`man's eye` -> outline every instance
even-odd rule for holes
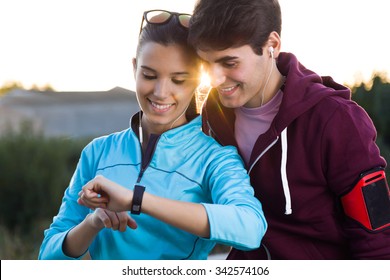
[[[144,78],[148,80],[152,80],[157,78],[156,77],[155,75],[150,75],[143,73]]]
[[[235,67],[236,65],[237,67],[237,63],[233,62],[234,63],[224,63],[224,67],[231,68]]]

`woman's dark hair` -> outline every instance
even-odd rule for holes
[[[194,59],[194,63],[200,66],[201,62],[193,46],[188,43],[188,38],[189,30],[185,27],[180,24],[177,16],[172,16],[167,23],[159,24],[146,24],[142,30],[140,34],[136,54],[137,59],[142,48],[146,43],[151,42],[157,43],[166,46],[176,44],[184,47],[186,52],[190,54]],[[188,120],[193,119],[197,114],[196,100],[196,96],[194,95],[186,112],[186,116]]]
[[[276,31],[280,36],[281,32],[281,11],[280,6],[277,0],[199,0],[196,5],[190,23],[189,43],[195,47],[204,50],[212,49],[217,50],[222,50],[233,47],[238,47],[249,44],[256,54],[262,55],[262,48],[266,43],[271,32]]]
[[[140,34],[137,49],[136,56],[138,57],[140,51],[145,43],[154,42],[166,46],[174,44],[177,44],[185,47],[187,52],[194,56],[194,58],[198,58],[195,50],[192,45],[188,44],[188,38],[189,32],[188,28],[182,26],[179,22],[177,16],[172,16],[167,23],[159,24],[146,24],[142,30]]]

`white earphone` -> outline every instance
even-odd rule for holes
[[[270,53],[270,57],[273,58],[274,58],[274,49],[271,45],[268,49]]]
[[[271,76],[273,70],[274,64],[275,62],[273,61],[274,57],[274,49],[271,45],[268,49],[269,53],[270,53],[270,57],[272,58],[270,70],[269,74],[267,78],[264,86],[262,91],[261,98],[261,106],[263,106],[264,102],[264,94]]]

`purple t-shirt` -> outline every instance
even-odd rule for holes
[[[252,108],[240,107],[235,110],[236,119],[235,122],[235,137],[241,154],[246,164],[248,164],[253,147],[258,137],[269,129],[272,121],[278,112],[283,97],[283,93],[280,89],[272,99],[261,107]]]

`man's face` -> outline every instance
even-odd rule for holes
[[[271,68],[272,59],[266,55],[257,55],[249,45],[245,45],[237,48],[230,48],[223,50],[218,50],[198,51],[198,55],[203,59],[207,70],[210,76],[212,87],[216,88],[219,94],[220,99],[223,105],[230,108],[247,107],[253,108],[261,106],[263,90]],[[266,53],[263,48],[263,53]]]

